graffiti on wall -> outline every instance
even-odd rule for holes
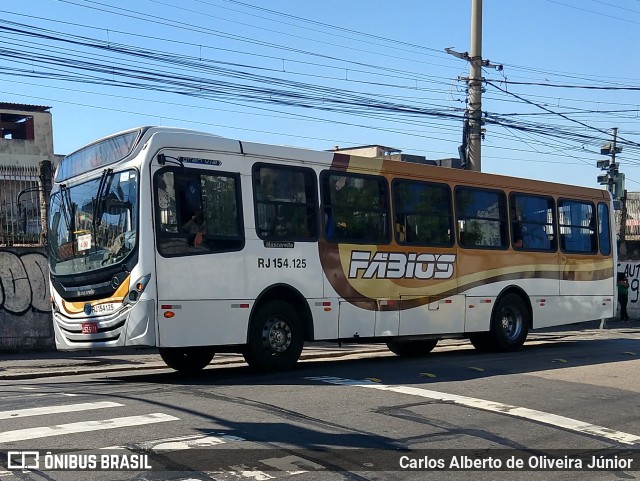
[[[629,296],[628,300],[630,309],[631,307],[640,308],[640,263],[626,262],[620,262],[616,271],[625,273],[629,281]]]
[[[37,252],[17,253],[7,250],[0,249],[0,309],[15,315],[23,315],[30,311],[45,312],[51,311],[47,258],[42,254]]]

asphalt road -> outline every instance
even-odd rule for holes
[[[270,479],[315,480],[494,480],[611,480],[640,479],[640,332],[625,328],[541,336],[517,354],[479,354],[462,343],[437,348],[427,358],[403,359],[386,352],[356,354],[349,358],[309,359],[288,373],[259,374],[242,365],[217,365],[207,369],[201,376],[188,379],[164,369],[120,373],[103,373],[24,380],[0,381],[0,464],[6,466],[8,451],[38,451],[41,464],[48,450],[58,463],[100,461],[103,454],[114,455],[114,462],[136,462],[135,456],[144,454],[152,469],[125,471],[0,470],[1,480],[266,480]],[[597,463],[609,465],[604,470],[588,469],[594,455]],[[582,466],[577,466],[578,453],[584,455]]]

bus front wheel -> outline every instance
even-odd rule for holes
[[[285,370],[294,367],[300,356],[304,343],[304,334],[299,315],[295,308],[287,302],[279,300],[274,300],[268,302],[257,311],[253,318],[249,329],[248,342],[243,354],[246,361],[251,367],[265,371]]]
[[[387,347],[396,355],[404,357],[419,357],[424,356],[431,352],[436,347],[438,340],[436,339],[427,339],[425,340],[412,340],[408,341],[396,340],[391,340],[387,341]]]
[[[167,366],[181,373],[192,374],[199,372],[207,366],[214,357],[215,353],[211,348],[203,347],[186,347],[182,348],[159,348],[159,354]]]

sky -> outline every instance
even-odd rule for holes
[[[53,118],[55,154],[67,154],[99,138],[141,125],[163,125],[199,130],[241,140],[322,150],[377,144],[433,159],[457,157],[461,142],[469,62],[444,52],[445,47],[462,53],[470,50],[471,0],[320,0],[24,0],[0,6],[0,101],[50,106]],[[612,140],[612,128],[617,128],[622,153],[617,156],[629,191],[640,191],[640,64],[637,51],[640,43],[640,0],[483,0],[482,57],[503,69],[486,67],[482,109],[485,116],[482,171],[598,188],[600,145]]]

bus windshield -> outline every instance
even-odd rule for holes
[[[69,275],[97,270],[125,260],[136,249],[138,207],[137,192],[138,178],[135,170],[127,170],[115,173],[105,168],[100,177],[71,187],[61,185],[59,190],[52,194],[50,203],[48,248],[51,273],[55,275]]]

